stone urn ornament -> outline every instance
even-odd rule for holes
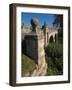
[[[34,18],[35,19],[31,19],[32,31],[35,31],[36,33],[36,29],[38,24],[38,19]]]

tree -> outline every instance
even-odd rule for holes
[[[54,15],[54,17],[53,26],[61,30],[63,30],[63,15]]]
[[[58,35],[59,39],[58,37],[59,41],[59,42],[63,43],[63,15],[54,15],[54,17],[53,26],[58,29]]]

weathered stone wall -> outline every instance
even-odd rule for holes
[[[30,57],[35,60],[36,63],[38,63],[38,43],[37,36],[35,35],[31,35],[29,33],[26,37],[26,54]]]
[[[44,44],[44,37],[43,33],[40,33],[32,32],[28,34],[27,34],[25,38],[26,42],[26,52],[28,56],[29,56],[36,61],[36,63],[40,65],[44,63],[45,63],[45,57]]]

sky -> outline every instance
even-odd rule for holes
[[[29,27],[31,26],[30,22],[32,18],[37,18],[39,22],[38,25],[38,27],[42,27],[44,24],[45,21],[47,23],[49,27],[53,27],[53,24],[52,24],[54,20],[53,14],[46,14],[34,13],[26,13],[22,12],[21,15],[21,24],[25,24],[23,25]]]

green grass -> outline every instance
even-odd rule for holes
[[[36,65],[35,61],[28,57],[29,56],[23,55],[22,56],[22,73],[32,72],[36,66]]]

